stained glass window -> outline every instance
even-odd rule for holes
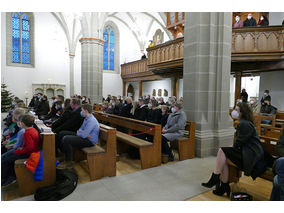
[[[114,32],[110,27],[106,27],[104,31],[104,39],[105,41],[103,53],[103,66],[104,70],[114,70],[114,62],[115,38]]]
[[[17,63],[30,64],[30,22],[28,16],[20,12],[21,13],[14,13],[12,16],[12,61],[13,63]]]

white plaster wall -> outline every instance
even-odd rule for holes
[[[158,89],[162,89],[162,95],[161,97],[163,97],[165,102],[168,100],[168,97],[172,96],[172,88],[171,90],[172,79],[170,78],[165,78],[167,79],[157,81],[153,81],[143,82],[143,85],[142,83],[143,90],[142,95],[146,95],[150,94],[152,98],[152,95],[153,89],[156,89],[156,96],[153,97],[159,97],[161,96],[158,96]],[[165,88],[168,92],[168,96],[166,98],[164,95],[164,90]]]
[[[61,83],[66,85],[65,96],[69,96],[69,57],[66,38],[60,26],[54,17],[49,13],[40,13],[38,12],[34,13],[35,32],[34,36],[35,40],[35,68],[27,68],[8,66],[6,64],[6,13],[2,12],[1,15],[1,76],[2,74],[1,82],[7,84],[9,90],[16,96],[17,96],[25,101],[25,91],[28,91],[30,98],[32,95],[32,83],[48,83],[48,79],[52,79],[52,83]]]
[[[269,25],[282,25],[282,21],[284,20],[284,12],[270,12],[269,15]]]
[[[114,96],[123,95],[122,88],[123,88],[122,79],[120,75],[121,74],[104,73],[103,76],[103,97],[105,97],[106,98],[108,94],[110,94]]]
[[[247,93],[248,93],[248,102],[250,99],[250,97],[259,97],[259,85],[260,77],[258,76],[254,76],[256,77],[242,77],[241,89],[244,88],[245,88]]]
[[[262,96],[265,89],[267,89],[270,91],[270,95],[272,100],[272,105],[276,107],[280,110],[284,110],[284,86],[283,82],[284,78],[284,72],[282,71],[273,71],[275,72],[270,72],[260,73],[260,82],[259,95]]]
[[[178,98],[183,97],[183,79],[179,79],[178,82]]]

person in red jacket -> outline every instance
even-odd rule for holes
[[[2,168],[1,177],[1,187],[5,187],[15,182],[16,178],[15,172],[14,169],[14,162],[19,159],[22,159],[30,157],[29,156],[32,152],[36,152],[40,150],[40,142],[39,131],[37,127],[34,123],[34,118],[33,116],[29,114],[25,114],[22,118],[21,122],[21,126],[25,129],[23,146],[16,149],[13,154],[1,161],[1,170]]]

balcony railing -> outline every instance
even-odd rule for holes
[[[236,28],[232,30],[232,47],[231,51],[232,63],[236,62],[240,63],[247,62],[255,62],[259,61],[266,63],[265,61],[269,61],[272,63],[284,60],[284,26],[269,26],[267,27],[250,27]],[[173,69],[170,71],[175,72],[180,68],[182,72],[184,52],[184,38],[179,38],[153,47],[147,48],[147,52],[148,58],[146,59],[136,61],[121,65],[121,71],[122,78],[131,78],[145,76],[151,77],[158,70]],[[265,64],[261,64],[261,66],[266,66]],[[269,64],[268,66],[273,66],[273,64]]]
[[[232,30],[232,50],[231,48],[232,56],[232,61],[254,61],[275,60],[284,59],[284,26],[269,26],[267,27],[259,27],[241,28],[237,28]]]

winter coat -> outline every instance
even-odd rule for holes
[[[247,19],[243,22],[243,26],[256,26],[257,24],[255,19],[253,18],[249,19],[251,20]]]
[[[284,131],[282,131],[282,134],[280,138],[277,143],[276,147],[276,151],[277,153],[280,157],[284,157]]]
[[[136,108],[134,114],[133,118],[138,120],[145,121],[147,120],[148,111],[149,111],[148,107],[145,105],[144,106]]]
[[[122,107],[120,116],[131,118],[132,116],[132,114],[130,112],[133,106],[131,105],[133,104],[126,104]]]
[[[238,125],[237,124],[236,137],[234,144],[234,147],[242,150],[243,168],[244,173],[246,176],[250,176],[253,169],[257,162],[264,158],[264,151],[258,135],[255,127],[253,123],[249,121],[244,119],[240,119],[240,121]]]
[[[172,141],[176,139],[184,136],[184,130],[186,125],[187,117],[185,113],[181,108],[180,110],[174,113],[171,113],[168,118],[165,128],[167,131],[167,133],[163,134],[161,135],[165,137],[170,141]]]
[[[46,99],[45,101],[41,101],[39,104],[38,109],[36,111],[36,115],[46,115],[48,114],[50,109],[49,104],[49,103]]]
[[[72,113],[72,108],[70,107],[66,108],[65,110],[57,120],[52,123],[52,127],[51,127],[53,132],[55,132],[56,129],[60,126],[67,120],[69,119]]]
[[[235,23],[233,26],[233,28],[236,28],[243,27],[243,23],[240,19],[240,21]]]
[[[153,108],[155,109],[150,109],[147,116],[147,121],[152,123],[161,124],[162,113],[161,109],[157,108]]]

